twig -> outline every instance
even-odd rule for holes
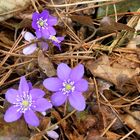
[[[111,128],[112,125],[116,122],[117,118],[113,119],[113,120],[110,124],[101,135],[101,137],[103,137],[107,131]]]
[[[130,135],[134,132],[135,132],[135,129],[134,129],[131,131],[122,138],[119,140],[124,140]]]
[[[56,4],[50,5],[49,4],[46,6],[51,7],[58,8],[62,7],[61,8],[63,7],[70,6],[80,5],[79,4],[81,5],[84,4],[88,4],[98,2],[107,2],[112,0],[92,0],[90,1],[85,1],[77,2],[68,4],[54,5]],[[113,2],[118,2],[119,1],[120,2],[124,0],[117,0]]]
[[[32,0],[31,1],[31,2],[33,6],[37,13],[38,12],[39,14],[39,12],[36,6],[34,1]]]

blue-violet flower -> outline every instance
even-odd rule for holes
[[[35,52],[37,48],[37,43],[33,43],[29,45],[23,49],[23,54],[27,55],[31,54]],[[27,43],[31,43],[33,40],[37,39],[36,36],[35,37],[32,33],[23,31],[22,33],[21,33],[25,40],[29,42]],[[47,43],[42,41],[43,42],[40,42],[41,49],[45,51],[46,50],[48,50],[48,44]]]
[[[60,51],[61,49],[60,43],[64,40],[64,37],[58,37],[51,35],[50,35],[49,39],[52,41],[53,45],[59,48]]]
[[[6,93],[5,96],[8,102],[10,102],[12,105],[6,112],[4,116],[4,120],[7,122],[12,122],[18,120],[24,113],[24,118],[27,123],[32,126],[38,126],[39,124],[39,120],[35,113],[35,111],[42,112],[47,110],[48,109],[52,108],[52,104],[46,99],[42,97],[45,95],[44,91],[40,90],[41,89],[33,88],[31,90],[31,85],[27,83],[27,82],[24,76],[20,78],[20,82],[18,90],[13,89],[9,89]]]
[[[36,35],[38,38],[45,37],[43,38],[48,39],[50,35],[55,35],[56,33],[55,29],[52,27],[57,24],[57,18],[53,16],[51,16],[47,10],[43,10],[42,13],[40,13],[34,12],[32,18],[33,22],[32,20],[32,26],[36,31]]]
[[[49,90],[55,92],[51,97],[52,104],[55,106],[59,106],[61,105],[68,99],[69,102],[72,107],[79,111],[81,111],[85,109],[85,100],[83,94],[82,96],[82,92],[86,91],[88,88],[88,82],[84,79],[82,78],[84,74],[84,68],[82,64],[77,65],[76,67],[72,69],[67,65],[63,63],[59,64],[57,69],[57,73],[58,79],[57,77],[49,78],[45,79],[43,83],[44,86]]]

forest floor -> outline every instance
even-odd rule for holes
[[[1,0],[0,5],[0,140],[50,140],[54,139],[63,140],[140,140],[140,56],[140,4],[139,0],[54,0],[22,0],[18,2],[15,0]],[[27,81],[32,83],[33,88],[38,88],[46,92],[44,97],[50,100],[53,93],[44,87],[42,83],[47,78],[56,77],[58,74],[58,65],[65,62],[71,69],[75,68],[78,64],[82,64],[84,67],[84,74],[83,78],[88,82],[88,89],[82,93],[84,97],[86,105],[84,110],[80,111],[71,107],[72,103],[66,102],[62,105],[53,107],[53,108],[41,113],[36,113],[40,121],[40,125],[38,127],[34,127],[27,124],[24,117],[12,122],[6,122],[4,119],[5,113],[11,105],[7,100],[5,95],[10,88],[18,89],[21,76],[26,76]],[[32,16],[34,12],[40,13],[44,10],[49,11],[50,15],[57,17],[57,23],[54,27],[58,36],[63,36],[64,40],[60,44],[60,48],[57,47],[51,42],[46,39],[41,39],[37,37],[32,40],[26,38],[23,33],[28,32],[32,33],[35,37],[35,31],[32,26],[33,21]],[[36,44],[37,48],[32,54],[24,54],[23,50],[31,44]],[[39,46],[42,41],[48,43],[48,47],[45,51]],[[61,74],[65,73],[64,69]],[[76,100],[78,105],[79,100]]]

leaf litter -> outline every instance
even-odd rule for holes
[[[9,3],[8,0],[4,2],[0,2],[0,68],[0,124],[1,129],[0,134],[0,140],[29,140],[50,140],[52,139],[67,140],[136,140],[140,139],[140,106],[139,108],[140,100],[139,96],[140,88],[140,51],[139,47],[140,15],[140,11],[131,1],[125,6],[122,0],[101,0],[89,1],[81,0],[45,1],[46,0],[26,1],[20,2],[19,7],[17,2]],[[37,115],[40,120],[40,125],[37,127],[27,125],[22,116],[18,121],[10,123],[5,122],[3,118],[6,110],[9,106],[4,95],[9,88],[17,88],[19,83],[20,77],[26,76],[27,80],[33,83],[33,87],[40,88],[46,93],[44,97],[50,99],[53,93],[43,87],[42,82],[44,79],[57,75],[57,68],[60,63],[66,63],[69,67],[73,68],[79,64],[83,64],[85,71],[84,77],[88,82],[88,90],[83,94],[86,100],[86,107],[84,111],[77,111],[72,108],[67,101],[62,106],[56,107],[46,112],[37,113]],[[36,11],[41,12],[46,9],[54,16],[58,18],[58,24],[54,26],[58,36],[64,36],[65,38],[61,45],[61,51],[51,43],[45,40],[42,40],[49,44],[49,49],[44,51],[39,48],[32,54],[28,55],[23,55],[23,49],[31,44],[37,44],[41,43],[42,39],[36,39],[26,43],[21,33],[24,31],[34,32],[31,26],[32,18],[32,14]],[[127,10],[123,11],[118,7],[121,3]],[[113,11],[109,10],[113,7]],[[134,11],[131,9],[137,9],[138,9]],[[131,5],[134,7],[129,7]]]

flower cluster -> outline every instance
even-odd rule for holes
[[[7,122],[12,122],[18,120],[22,115],[23,113],[26,122],[30,125],[34,126],[38,126],[39,124],[39,120],[35,113],[37,111],[43,113],[47,110],[52,108],[52,105],[56,106],[60,106],[61,105],[68,99],[69,102],[72,107],[79,111],[83,111],[85,109],[85,105],[86,105],[84,97],[81,92],[85,92],[88,88],[88,82],[84,79],[82,78],[84,73],[84,68],[82,64],[77,65],[76,67],[72,69],[67,65],[63,63],[62,63],[58,65],[57,72],[58,77],[54,77],[48,78],[44,80],[43,85],[49,90],[53,92],[55,92],[51,97],[51,102],[44,98],[42,97],[46,94],[41,89],[33,88],[31,83],[27,82],[24,76],[20,78],[20,81],[18,90],[13,89],[9,89],[6,93],[5,96],[7,101],[13,105],[5,112],[4,119]]]
[[[39,44],[35,43],[32,43],[32,40],[33,42],[36,38],[37,40],[36,35],[35,37],[32,33],[23,31],[22,34],[22,35],[24,38],[30,45],[29,45],[23,49],[23,54],[27,55],[31,54],[37,49],[37,45]],[[48,44],[45,42],[41,42],[40,45],[42,50],[44,50],[44,51],[48,49]]]
[[[25,40],[29,42],[30,43],[31,43],[33,39],[34,40],[38,38],[39,39],[43,39],[51,41],[53,45],[59,48],[60,51],[61,49],[60,44],[64,39],[64,37],[56,37],[56,31],[53,26],[57,24],[57,18],[49,14],[50,13],[46,10],[43,10],[42,13],[34,12],[32,18],[32,26],[34,30],[35,28],[35,32],[36,36],[35,36],[29,32],[23,32],[22,34]],[[34,43],[30,45],[23,49],[23,54],[28,55],[28,54],[32,54],[37,48],[37,43]],[[43,50],[47,50],[48,49],[48,45],[45,41],[41,42],[41,47]]]
[[[47,110],[52,108],[52,106],[60,106],[66,102],[67,101],[74,108],[79,111],[83,111],[85,109],[86,105],[85,99],[82,93],[86,91],[88,88],[88,83],[84,78],[83,80],[84,71],[84,67],[81,63],[72,69],[66,64],[64,63],[60,63],[57,68],[57,76],[59,77],[51,77],[44,80],[43,83],[44,87],[48,90],[52,91],[53,93],[51,97],[51,101],[48,101],[45,97],[44,99],[45,92],[42,90],[37,88],[33,88],[31,83],[26,81],[25,77],[23,75],[20,79],[19,87],[18,90],[14,89],[10,89],[6,92],[5,97],[8,102],[12,104],[7,110],[4,116],[4,120],[7,122],[12,122],[18,120],[23,115],[25,120],[29,125],[34,126],[38,126],[39,124],[39,119],[36,114],[35,112],[39,112],[43,114],[45,114]],[[54,27],[57,23],[57,18],[49,14],[48,10],[43,10],[41,14],[37,12],[33,13],[32,22],[32,26],[35,31],[35,35],[31,34],[33,33],[23,31],[22,34],[23,38],[30,44],[23,49],[23,53],[26,55],[32,54],[37,48],[38,44],[35,40],[40,38],[40,46],[42,50],[47,50],[49,46],[48,45],[48,41],[52,43],[53,45],[58,47],[60,51],[61,49],[60,43],[64,40],[64,37],[56,37],[56,31]],[[53,129],[46,132],[48,136],[56,140],[59,136],[54,130],[57,128],[53,128]]]

